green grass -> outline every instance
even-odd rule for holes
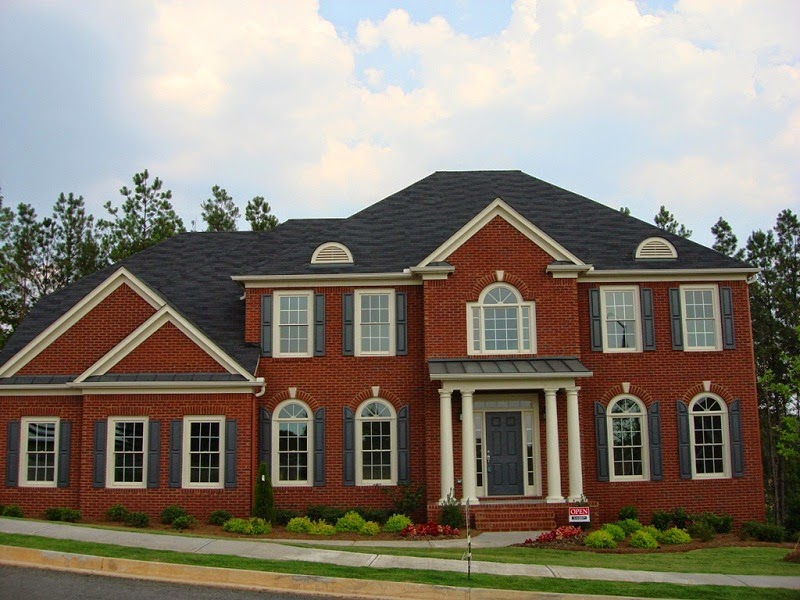
[[[434,585],[563,593],[632,596],[655,598],[680,598],[704,600],[728,600],[732,597],[743,600],[789,600],[797,597],[797,590],[719,586],[685,586],[670,584],[642,584],[634,583],[475,574],[468,581],[465,573],[399,569],[377,569],[291,561],[264,560],[224,555],[205,555],[55,539],[25,535],[0,533],[0,544],[99,556],[180,564],[328,577],[388,581],[410,582]],[[465,570],[467,564],[461,563],[461,568]]]

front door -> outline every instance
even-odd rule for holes
[[[489,496],[498,495],[522,495],[524,491],[521,416],[521,412],[486,412],[486,434],[487,444],[486,461],[488,480],[488,492]]]

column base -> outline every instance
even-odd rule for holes
[[[563,496],[549,496],[547,497],[546,498],[546,503],[564,503],[564,500],[565,501]]]
[[[479,505],[480,503],[477,497],[470,497],[468,498],[466,497],[461,500],[462,505],[466,505],[467,501],[469,502],[470,506]]]
[[[581,494],[582,495],[572,496],[568,497],[567,500],[568,502],[573,503],[580,502],[585,499],[583,495]]]

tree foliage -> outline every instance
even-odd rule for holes
[[[277,217],[271,214],[271,208],[268,202],[261,196],[256,196],[247,204],[245,212],[245,218],[250,224],[252,231],[267,231],[273,229],[278,225],[278,221]]]
[[[224,188],[214,185],[212,188],[212,197],[204,201],[201,205],[203,220],[207,223],[206,231],[237,231],[237,221],[240,215],[240,211]]]
[[[70,193],[66,195],[61,193],[54,207],[55,272],[56,280],[56,287],[61,287],[96,271],[103,267],[106,262],[95,234],[95,223],[93,215],[87,215],[83,197]]]
[[[716,237],[712,248],[717,251],[728,256],[742,260],[745,258],[745,253],[743,248],[738,248],[738,238],[734,233],[730,225],[724,218],[720,217],[711,230],[712,234]]]
[[[684,225],[679,223],[673,214],[662,205],[659,211],[654,218],[654,223],[661,229],[684,238],[690,238],[692,234],[691,230],[687,229]]]

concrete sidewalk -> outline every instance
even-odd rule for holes
[[[332,549],[307,548],[275,541],[210,538],[97,528],[67,524],[20,519],[0,518],[0,531],[54,538],[201,554],[231,555],[260,559],[313,562],[355,567],[387,569],[396,568],[458,572],[467,573],[466,561],[349,552],[333,549],[338,545],[457,547],[467,548],[465,540],[443,540],[431,542],[328,542]],[[472,560],[472,572],[485,574],[633,582],[642,583],[669,583],[683,585],[700,585],[768,587],[800,590],[800,577],[789,577],[636,571],[617,569],[570,567],[500,563]],[[509,534],[483,533],[473,539],[473,548],[505,546],[522,541],[533,534],[524,532]],[[0,563],[12,551],[7,547],[0,547]],[[47,553],[53,555],[64,553]]]

